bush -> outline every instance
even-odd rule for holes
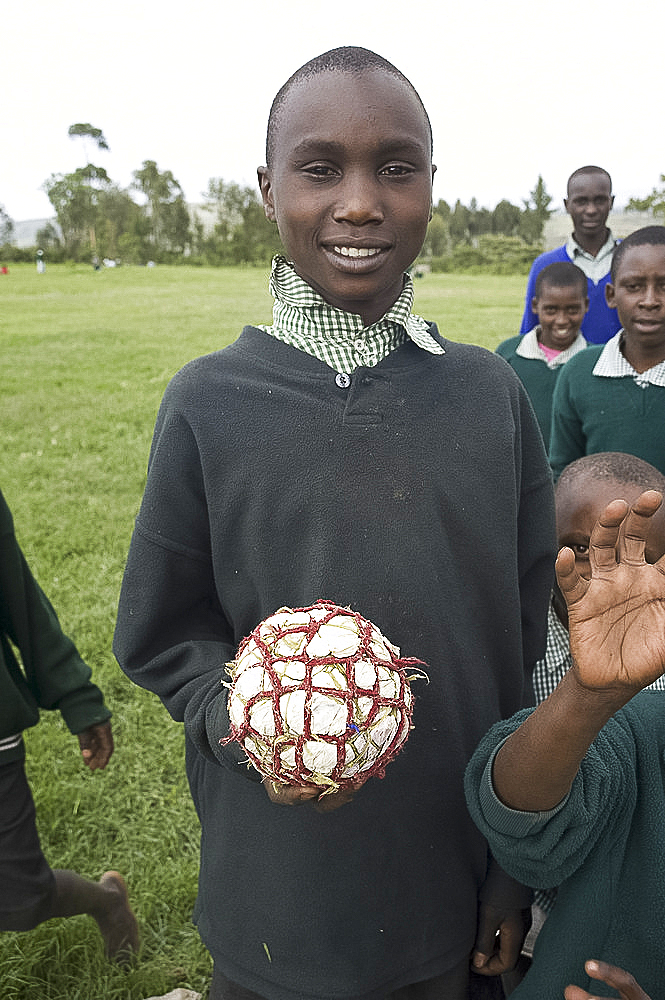
[[[508,275],[526,274],[534,260],[542,251],[541,245],[526,243],[522,238],[490,234],[480,236],[471,243],[460,243],[444,256],[432,257],[429,263],[433,272]]]

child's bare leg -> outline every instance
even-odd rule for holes
[[[110,958],[126,959],[138,950],[139,940],[137,921],[131,909],[124,880],[117,872],[106,872],[98,882],[92,882],[70,870],[55,870],[56,892],[52,905],[50,917],[67,917],[80,914],[90,915],[96,920],[104,941],[106,954]]]

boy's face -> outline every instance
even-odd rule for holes
[[[401,80],[380,70],[361,73],[325,72],[292,87],[279,114],[272,165],[258,170],[266,217],[277,222],[282,242],[299,275],[333,306],[362,315],[365,326],[379,319],[394,303],[403,289],[403,272],[412,264],[423,244],[431,211],[432,167],[429,128],[415,94]]]
[[[607,219],[614,202],[609,179],[602,173],[579,174],[569,182],[568,196],[564,201],[565,207],[573,222],[573,231],[578,238],[592,240],[604,235]]]
[[[606,298],[609,306],[616,307],[623,329],[627,347],[637,346],[652,353],[661,349],[665,358],[665,245],[646,245],[628,247],[620,259],[614,283],[606,285]]]
[[[559,547],[568,546],[574,551],[576,568],[582,577],[590,579],[589,545],[592,529],[608,503],[616,499],[624,499],[631,505],[646,488],[635,484],[624,484],[602,479],[596,479],[589,473],[576,477],[571,484],[556,489],[556,518],[558,542]],[[662,506],[653,518],[647,542],[645,558],[649,563],[656,562],[665,552],[665,511]]]
[[[541,329],[539,341],[550,349],[562,351],[570,347],[578,335],[581,324],[588,309],[588,297],[578,284],[567,286],[557,286],[543,283],[539,295],[533,298],[532,307],[538,318]]]

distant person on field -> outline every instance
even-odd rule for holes
[[[597,166],[584,166],[573,172],[568,181],[565,207],[573,222],[573,231],[566,244],[540,255],[532,265],[527,284],[525,307],[520,333],[527,334],[537,323],[533,302],[537,275],[546,266],[557,261],[568,261],[577,265],[587,276],[589,308],[580,330],[589,343],[605,343],[616,333],[620,325],[616,312],[605,300],[605,286],[609,281],[612,256],[617,243],[606,223],[614,201],[611,178],[607,171]]]
[[[563,365],[575,355],[587,347],[587,343],[579,330],[588,309],[587,280],[581,269],[566,260],[550,264],[540,271],[536,280],[532,308],[538,320],[537,325],[525,335],[509,338],[500,344],[497,351],[516,371],[528,393],[534,408],[546,447],[549,445],[553,392]]]
[[[122,960],[138,948],[138,926],[129,905],[125,884],[118,872],[106,872],[98,883],[86,880],[73,871],[51,869],[41,849],[35,821],[35,807],[24,769],[25,750],[22,731],[38,723],[40,709],[59,710],[70,731],[77,736],[85,764],[92,770],[105,768],[114,749],[108,710],[100,690],[90,681],[91,673],[71,640],[62,632],[56,613],[31,573],[14,534],[13,518],[0,492],[0,931],[27,931],[52,918],[88,914],[97,921],[108,957]]]
[[[569,463],[582,456],[602,451],[621,451],[639,456],[665,474],[665,226],[650,226],[632,233],[616,249],[612,265],[611,281],[606,288],[608,303],[618,311],[623,328],[605,346],[593,346],[573,358],[563,369],[554,393],[550,447],[550,461],[556,478]]]

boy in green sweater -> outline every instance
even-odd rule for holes
[[[88,914],[97,921],[108,957],[123,960],[138,949],[138,926],[129,904],[125,882],[117,872],[107,872],[95,883],[70,870],[52,870],[42,851],[35,822],[35,808],[24,768],[25,750],[22,732],[39,721],[39,709],[59,711],[71,732],[77,736],[84,762],[90,770],[105,769],[114,749],[108,710],[98,687],[92,683],[90,669],[80,656],[73,642],[62,631],[56,613],[32,574],[16,538],[11,512],[0,492],[0,931],[26,931],[51,918]]]
[[[496,350],[514,368],[529,394],[546,447],[550,437],[552,405],[554,390],[563,365],[588,345],[579,329],[589,308],[587,278],[580,268],[571,262],[559,261],[546,266],[537,276],[532,308],[538,319],[538,324],[523,336],[519,335],[503,341]]]
[[[665,226],[650,226],[632,233],[615,250],[611,268],[611,282],[606,289],[607,303],[617,309],[623,329],[604,346],[592,347],[581,353],[566,366],[555,388],[549,454],[556,479],[565,466],[583,455],[604,451],[618,451],[637,455],[665,473],[665,435],[662,430],[665,419]]]
[[[665,835],[665,705],[661,692],[647,690],[665,671],[665,555],[652,565],[645,556],[651,522],[662,502],[662,493],[648,489],[631,505],[614,499],[605,508],[593,530],[589,552],[590,578],[579,572],[573,547],[562,548],[557,559],[557,579],[568,609],[572,664],[553,693],[536,708],[494,726],[479,746],[467,770],[466,789],[470,811],[502,865],[515,876],[535,885],[559,885],[558,901],[537,940],[532,967],[513,995],[516,1000],[560,1000],[587,997],[581,986],[612,995],[596,984],[598,970],[584,967],[594,954],[631,973],[654,998],[662,995],[665,967],[661,930],[665,919],[665,877],[662,864],[662,846]],[[642,999],[644,993],[632,989],[624,995]]]

